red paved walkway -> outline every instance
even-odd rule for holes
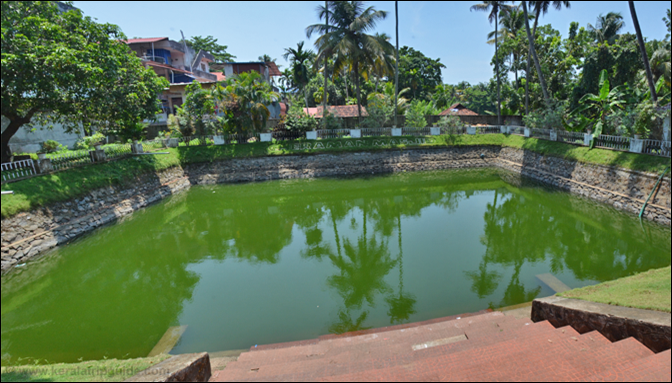
[[[414,327],[407,326],[345,337],[326,337],[311,341],[269,346],[242,354],[237,362],[230,363],[225,370],[215,374],[211,382],[240,381],[476,381],[585,381],[604,382],[627,381],[653,381],[670,382],[670,351],[656,355],[632,338],[613,344],[598,333],[579,334],[569,327],[557,329],[545,322],[535,324],[498,313],[488,313],[466,318],[420,324]]]

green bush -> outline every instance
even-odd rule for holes
[[[435,124],[437,127],[446,128],[456,128],[463,127],[467,124],[464,124],[458,116],[444,116]]]
[[[291,131],[298,132],[304,132],[309,131],[316,130],[318,126],[318,121],[313,117],[307,114],[302,111],[298,111],[294,109],[295,110],[290,110],[286,117],[285,121],[285,125],[286,129]]]
[[[40,151],[40,153],[53,153],[67,150],[67,147],[66,147],[58,142],[53,140],[49,140],[42,143],[42,147]]]
[[[338,117],[336,117],[332,114],[327,111],[321,122],[321,127],[323,126],[327,129],[342,129],[346,126],[342,118]]]
[[[546,108],[534,111],[523,117],[523,122],[526,127],[536,129],[541,129],[560,130],[563,126],[563,120],[565,113],[565,107],[560,101],[552,101],[550,106],[547,106]]]
[[[97,145],[101,145],[106,143],[106,137],[101,133],[96,133],[92,136],[84,137],[76,142],[75,147],[78,150],[92,150]]]
[[[425,128],[428,124],[425,118],[425,114],[424,113],[425,109],[425,105],[420,102],[414,101],[410,105],[405,114],[406,118],[406,126],[414,128]]]

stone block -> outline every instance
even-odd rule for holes
[[[644,140],[640,139],[631,138],[630,141],[630,146],[629,151],[633,153],[642,153],[643,151],[644,144]]]
[[[214,145],[220,146],[225,144],[225,140],[223,136],[215,136],[213,137],[214,143]]]
[[[507,134],[508,132],[508,127],[506,126],[500,126],[500,133],[503,134]]]
[[[557,141],[558,139],[558,135],[557,131],[552,130],[550,133],[550,140],[553,141]]]
[[[136,141],[131,144],[131,150],[133,154],[140,154],[144,153],[144,150],[142,144]]]
[[[140,373],[125,382],[208,382],[212,376],[210,360],[208,352],[199,354],[188,354],[176,356],[154,366]]]
[[[105,162],[106,160],[106,155],[104,151],[105,150],[100,149],[99,150],[97,146],[97,149],[93,151],[90,151],[90,154],[92,162]]]

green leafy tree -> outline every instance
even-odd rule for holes
[[[606,125],[606,120],[609,114],[613,113],[622,108],[625,101],[620,87],[610,88],[607,71],[603,70],[600,76],[599,84],[600,90],[598,94],[587,94],[579,101],[583,105],[578,112],[588,112],[589,117],[597,120],[594,131],[594,136],[597,137],[602,134],[603,129]],[[592,139],[590,146],[591,150],[594,147],[595,139]]]
[[[278,60],[270,57],[272,56],[265,54],[263,55],[258,57],[258,60],[262,62],[272,62],[274,63]]]
[[[500,13],[500,23],[502,27],[498,32],[498,36],[502,43],[517,39],[519,31],[524,30],[525,23],[524,19],[524,13],[521,8],[519,6],[512,8],[505,8],[503,12]],[[516,87],[518,83],[519,58],[521,54],[522,48],[521,44],[512,44],[513,49],[511,49],[511,70],[514,72]],[[495,44],[495,31],[494,31],[487,35],[490,39],[487,44]],[[527,18],[533,18],[530,14]]]
[[[220,109],[226,114],[226,127],[230,133],[241,134],[264,131],[270,114],[267,105],[278,101],[279,95],[272,91],[271,87],[258,72],[246,72],[231,77],[222,85],[218,85],[213,91],[213,95],[219,103]]]
[[[187,85],[185,91],[185,102],[178,109],[178,115],[183,116],[194,129],[197,135],[201,136],[205,136],[211,133],[212,126],[211,121],[214,117],[214,108],[215,104],[211,92],[204,90],[199,82],[194,80],[192,84]]]
[[[224,45],[217,44],[218,39],[214,38],[214,37],[210,35],[206,37],[199,36],[195,36],[185,42],[190,46],[197,51],[202,50],[209,53],[213,55],[215,59],[215,63],[221,63],[230,62],[237,57],[227,52],[228,46]]]
[[[49,125],[60,122],[69,133],[83,128],[89,136],[94,127],[99,131],[119,130],[145,119],[151,119],[161,110],[157,95],[168,85],[166,80],[160,78],[150,69],[146,69],[122,40],[126,38],[117,26],[110,24],[98,24],[75,9],[61,14],[55,2],[13,1],[3,1],[2,6],[2,53],[1,72],[2,116],[10,121],[1,139],[2,162],[10,161],[9,140],[22,128],[28,128],[33,124]]]
[[[428,100],[438,85],[442,85],[441,69],[446,67],[440,62],[440,58],[435,60],[427,57],[419,51],[404,45],[399,51],[399,89],[409,88],[411,90],[407,97],[411,100],[417,99]]]
[[[376,24],[386,18],[387,12],[377,10],[373,7],[365,8],[364,3],[360,1],[329,1],[328,10],[321,6],[317,9],[320,20],[329,14],[329,23],[312,25],[306,28],[308,38],[314,33],[322,34],[314,43],[318,49],[317,61],[322,60],[324,56],[336,55],[333,68],[333,72],[336,77],[344,70],[351,72],[355,79],[359,120],[361,124],[361,108],[362,102],[360,82],[360,75],[367,81],[370,68],[376,68],[394,48],[390,49],[390,44],[382,35],[371,35],[366,33],[375,28]]]

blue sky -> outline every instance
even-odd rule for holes
[[[315,10],[322,1],[247,2],[226,1],[214,2],[74,1],[74,5],[88,15],[101,21],[119,25],[128,37],[167,37],[178,40],[182,29],[187,38],[196,35],[213,35],[221,45],[228,45],[228,52],[237,56],[236,61],[255,61],[262,53],[277,58],[281,69],[288,66],[282,55],[286,47],[294,47],[302,40],[312,48],[315,37],[308,39],[305,33],[306,26],[319,22]],[[443,70],[443,82],[454,84],[464,80],[473,84],[489,80],[493,73],[489,64],[494,52],[494,46],[486,44],[487,33],[495,28],[488,23],[486,13],[469,11],[470,6],[479,2],[471,1],[432,2],[417,1],[409,2],[399,1],[400,46],[408,45],[434,59],[439,58],[447,68]],[[627,1],[571,1],[571,9],[559,11],[552,10],[542,20],[541,24],[550,24],[566,37],[571,21],[578,21],[582,27],[588,23],[595,24],[598,14],[612,11],[621,12],[626,23],[625,32],[635,33]],[[643,35],[650,39],[663,39],[667,31],[662,20],[671,4],[666,1],[635,1]],[[394,1],[371,1],[366,3],[389,13],[388,18],[379,24],[377,31],[386,33],[394,38]]]

